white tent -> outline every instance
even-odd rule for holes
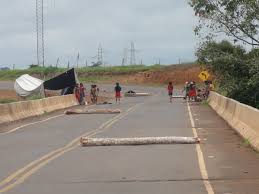
[[[41,80],[33,77],[27,74],[25,74],[16,79],[14,84],[14,88],[18,96],[24,97],[29,96],[33,94],[37,94],[43,91],[43,82],[45,82]]]

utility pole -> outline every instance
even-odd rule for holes
[[[43,68],[45,65],[45,51],[44,34],[44,9],[43,0],[36,0],[36,24],[37,42],[37,63],[39,67],[41,64]]]
[[[13,64],[13,70],[15,70],[15,64]]]
[[[128,63],[128,50],[126,47],[124,50],[123,62],[122,65],[127,65]]]
[[[130,54],[130,65],[135,65],[136,63],[136,59],[135,54],[136,52],[133,40],[131,43]]]
[[[56,68],[58,68],[59,64],[59,60],[60,60],[58,56],[56,63]]]
[[[70,67],[70,61],[68,60],[67,68],[69,69]]]
[[[124,66],[125,64],[125,60],[126,59],[122,58],[122,64],[120,65]]]
[[[77,70],[79,67],[79,60],[80,56],[78,51],[77,59],[77,63],[76,61],[77,65]]]
[[[88,67],[88,62],[86,58],[85,66]]]
[[[97,58],[97,63],[100,63],[98,64],[103,65],[103,50],[101,44],[99,44]]]

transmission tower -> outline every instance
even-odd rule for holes
[[[136,60],[135,55],[136,52],[133,40],[131,43],[130,54],[130,65],[135,65],[136,64]]]
[[[103,65],[103,50],[101,44],[99,44],[97,58],[97,62],[98,64]]]
[[[128,63],[128,50],[126,47],[124,50],[124,54],[122,62],[122,65],[127,65]]]
[[[44,36],[44,11],[43,0],[36,0],[36,24],[37,42],[37,63],[40,67],[41,64],[44,68],[45,64],[45,59]]]

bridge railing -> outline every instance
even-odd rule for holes
[[[250,145],[256,150],[259,151],[259,110],[250,106],[246,105],[234,100],[221,95],[215,92],[211,92],[209,99],[209,103],[210,105],[218,114],[220,116],[234,129],[244,138],[249,141]]]

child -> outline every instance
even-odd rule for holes
[[[172,82],[169,82],[168,86],[167,90],[168,88],[168,94],[170,99],[170,103],[172,103],[173,91],[173,87]]]
[[[116,83],[115,89],[115,93],[116,103],[119,102],[120,104],[121,92],[121,88],[119,84],[120,83]]]

